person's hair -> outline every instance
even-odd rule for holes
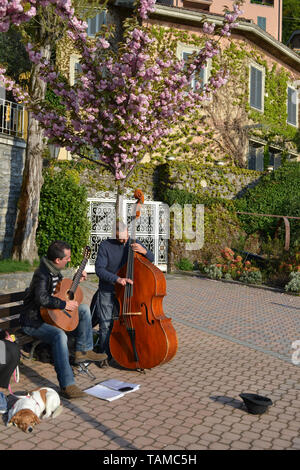
[[[60,259],[64,258],[65,255],[64,250],[66,249],[70,250],[71,249],[70,245],[66,242],[58,240],[58,241],[53,242],[49,247],[47,253],[47,258],[51,261],[53,261],[58,258]]]

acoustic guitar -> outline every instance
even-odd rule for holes
[[[74,300],[80,305],[83,299],[83,293],[79,285],[82,274],[91,253],[91,247],[85,246],[84,257],[73,279],[73,280],[66,278],[56,285],[56,289],[53,295],[65,301]],[[49,309],[41,306],[40,312],[44,322],[62,329],[65,331],[73,331],[77,326],[79,322],[78,307],[72,311],[69,311],[65,309]]]

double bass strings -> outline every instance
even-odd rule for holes
[[[132,313],[132,303],[133,291],[134,285],[126,283],[124,291],[123,304],[123,316],[125,313],[125,325],[130,337],[131,341],[134,341],[134,332],[132,320],[130,313]],[[133,222],[129,241],[129,245],[127,262],[126,277],[134,282],[134,253],[130,243],[135,243],[136,239],[136,219],[137,203],[134,206],[134,211],[131,220]]]

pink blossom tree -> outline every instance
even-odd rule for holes
[[[0,77],[13,91],[17,99],[23,101],[31,111],[34,118],[44,130],[44,134],[57,146],[64,147],[77,157],[91,159],[109,170],[114,176],[117,186],[117,195],[122,194],[127,180],[146,155],[154,151],[176,126],[182,117],[190,115],[202,107],[204,101],[210,98],[227,80],[227,70],[220,70],[211,76],[207,84],[203,88],[198,81],[194,90],[191,86],[192,80],[206,64],[206,60],[220,53],[217,37],[228,36],[241,12],[239,8],[240,2],[236,2],[233,13],[226,13],[222,25],[217,29],[214,24],[204,23],[203,30],[208,37],[203,47],[186,62],[177,58],[175,52],[166,46],[162,47],[151,28],[141,25],[154,8],[154,0],[138,0],[134,16],[125,21],[123,42],[116,48],[112,48],[114,29],[104,29],[93,40],[88,37],[81,23],[70,14],[61,13],[68,25],[67,33],[74,43],[81,56],[80,60],[82,71],[74,85],[68,84],[57,68],[42,54],[37,44],[28,44],[27,49],[31,61],[39,67],[38,76],[45,84],[49,84],[60,100],[66,112],[59,112],[48,102],[43,99],[35,99],[4,77],[5,70],[0,70]],[[53,2],[44,0],[39,3],[52,3],[60,7],[69,5],[68,1]],[[31,0],[32,8],[39,2]],[[91,156],[97,154],[97,160]]]
[[[0,0],[0,32],[5,33],[11,26],[18,27],[23,37],[32,64],[28,86],[23,90],[19,87],[9,78],[4,76],[5,68],[0,66],[0,82],[4,82],[7,89],[13,91],[18,102],[28,105],[29,114],[28,118],[27,141],[21,192],[18,204],[12,252],[13,259],[33,261],[38,256],[35,238],[38,222],[40,191],[43,183],[42,172],[43,160],[42,156],[45,145],[45,138],[42,125],[34,117],[30,104],[42,102],[45,98],[47,83],[41,79],[40,70],[43,61],[50,61],[51,51],[58,40],[62,38],[66,29],[75,29],[80,32],[86,30],[86,24],[74,16],[74,9],[70,0]],[[85,3],[74,0],[73,5]],[[38,52],[32,52],[32,43]]]

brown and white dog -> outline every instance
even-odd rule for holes
[[[18,427],[25,432],[32,432],[35,425],[41,422],[40,418],[44,419],[52,416],[53,418],[57,416],[61,413],[62,409],[60,402],[60,397],[56,391],[47,387],[42,387],[31,392],[26,396],[19,398],[12,407],[8,410],[7,426],[14,425]]]

